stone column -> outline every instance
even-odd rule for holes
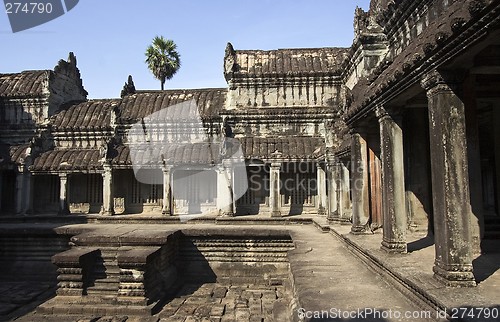
[[[281,163],[272,163],[270,167],[270,197],[271,217],[281,217],[280,200],[280,173]]]
[[[234,216],[233,199],[232,182],[231,167],[227,165],[223,164],[217,170],[217,207],[219,211],[220,216],[230,217]]]
[[[25,181],[24,170],[24,166],[19,166],[16,174],[15,193],[15,212],[17,215],[21,215],[25,213],[24,205],[25,203],[24,197]]]
[[[328,220],[337,221],[339,220],[339,215],[338,190],[338,186],[337,184],[338,180],[337,161],[332,158],[328,160],[327,167],[327,173],[328,195],[328,203],[329,207],[328,212]]]
[[[496,196],[497,207],[500,208],[500,126],[494,126],[494,136],[495,154],[496,184],[497,189],[496,190]],[[500,104],[497,103],[493,108],[494,117],[493,124],[500,124]],[[497,213],[500,212],[500,209],[497,209]]]
[[[112,166],[108,163],[103,164],[104,171],[102,175],[103,177],[103,204],[101,214],[109,216],[114,214],[114,206],[113,187],[113,183]]]
[[[34,214],[34,208],[33,204],[34,196],[34,180],[33,175],[28,170],[25,174],[26,181],[25,182],[26,187],[25,190],[25,196],[26,200],[25,207],[27,213]]]
[[[317,182],[318,204],[318,214],[321,215],[326,215],[326,188],[325,175],[325,171],[322,166],[319,162],[316,163],[317,173]]]
[[[380,131],[382,174],[382,192],[383,234],[382,249],[391,252],[395,252],[406,253],[407,249],[406,239],[407,219],[405,200],[404,165],[403,138],[403,134],[401,125],[402,119],[401,115],[396,115],[388,113],[383,107],[377,107],[376,114],[379,119]]]
[[[164,165],[162,169],[163,175],[163,199],[162,214],[165,215],[172,215],[171,206],[171,166]]]
[[[433,201],[436,257],[433,269],[435,277],[450,286],[474,286],[475,282],[472,271],[470,218],[471,214],[469,189],[466,134],[464,104],[457,94],[461,89],[461,80],[456,74],[433,71],[423,77],[422,85],[427,92],[429,116],[430,142]]]
[[[356,234],[361,234],[367,232],[370,212],[369,214],[369,188],[368,165],[368,152],[366,140],[360,132],[353,132],[351,139],[351,160],[352,192],[352,224],[351,233]]]
[[[0,171],[0,214],[2,210],[2,197],[3,193],[2,193],[3,177],[3,171]]]
[[[343,162],[338,162],[337,165],[338,180],[337,184],[338,190],[338,204],[339,220],[341,224],[350,224],[351,212],[347,209],[351,209],[350,198],[350,184],[349,171]]]
[[[60,215],[65,215],[71,213],[69,212],[68,193],[69,189],[68,180],[68,175],[65,173],[60,173],[59,176],[60,183],[59,212]]]

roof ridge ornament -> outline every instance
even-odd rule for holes
[[[128,78],[123,87],[120,96],[123,98],[125,96],[133,94],[137,93],[136,92],[135,83],[134,85],[133,79],[131,75],[129,75]]]

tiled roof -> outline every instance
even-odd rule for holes
[[[195,101],[198,108],[199,115],[204,119],[218,116],[218,112],[224,107],[227,89],[213,88],[215,89],[194,89],[176,90],[154,91],[138,91],[134,94],[125,96],[120,107],[121,112],[120,119],[125,122],[136,122],[142,118],[168,107],[193,100]],[[168,111],[168,115],[177,119],[187,118],[192,119],[193,115],[189,115],[190,110],[182,107],[186,105],[178,105],[173,109],[177,109],[173,112]]]
[[[105,129],[111,127],[111,120],[114,106],[119,104],[120,100],[90,100],[90,101],[79,103],[74,105],[70,105],[64,108],[52,117],[52,125],[55,130],[63,130],[67,129],[76,130],[82,130],[86,129],[90,130]]]
[[[0,165],[15,164],[19,165],[23,163],[26,156],[26,153],[29,146],[28,144],[10,146],[2,144],[0,147]]]
[[[221,161],[220,147],[220,143],[206,143],[178,143],[168,144],[161,147],[144,147],[142,151],[134,150],[134,164],[139,165],[160,165],[164,156],[168,164],[179,165],[208,165],[217,163]],[[116,155],[111,162],[116,165],[132,165],[132,160],[130,147],[123,145],[117,147],[116,151]]]
[[[0,97],[33,97],[42,96],[44,89],[44,82],[48,80],[50,73],[48,70],[39,70],[35,71],[24,71],[20,73],[0,74]]]
[[[100,151],[97,149],[62,149],[58,150],[52,150],[42,153],[39,157],[35,158],[34,162],[30,169],[34,171],[62,171],[66,170],[79,171],[97,170],[102,169],[100,161]]]
[[[282,159],[308,159],[320,157],[325,153],[325,143],[323,138],[315,137],[291,137],[273,138],[251,137],[241,138],[240,140],[245,158],[264,159],[269,159],[273,158]]]
[[[340,68],[342,63],[346,58],[348,52],[348,48],[306,48],[302,49],[282,49],[265,51],[263,50],[236,50],[232,52],[234,63],[231,72],[226,65],[226,77],[250,77],[254,76],[259,77],[272,76],[295,76],[308,75],[306,76],[340,74]],[[226,53],[226,64],[229,56],[232,53]]]

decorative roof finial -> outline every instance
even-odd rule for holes
[[[69,52],[69,54],[67,62],[72,65],[75,66],[77,65],[77,62],[76,57],[73,52]]]
[[[120,95],[123,99],[123,97],[128,95],[133,94],[137,91],[136,90],[131,74],[130,76],[129,74],[127,82],[124,85]]]

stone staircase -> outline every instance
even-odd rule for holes
[[[71,238],[72,248],[53,256],[52,261],[58,268],[58,283],[57,296],[37,307],[37,314],[48,315],[71,315],[98,316],[123,314],[134,316],[150,316],[158,313],[165,303],[174,298],[185,283],[194,283],[199,286],[208,283],[223,282],[229,285],[263,285],[282,286],[289,275],[288,251],[295,247],[287,230],[239,230],[214,228],[209,230],[204,229],[163,231],[135,230],[110,236],[98,231],[81,233]]]
[[[101,256],[96,259],[93,270],[94,279],[93,286],[89,286],[86,290],[87,295],[98,298],[102,302],[108,303],[116,301],[116,295],[118,292],[120,281],[120,269],[117,262],[118,248],[110,248],[106,249],[101,249]]]
[[[172,292],[176,291],[177,276],[175,265],[166,267],[164,263],[174,263],[175,260],[167,258],[173,254],[170,248],[176,243],[171,240],[177,238],[178,233],[165,231],[159,234],[155,234],[141,238],[116,238],[88,233],[83,233],[71,238],[72,248],[52,257],[52,261],[58,268],[58,283],[57,296],[39,306],[36,311],[40,314],[73,315],[112,315],[119,314],[142,315],[153,315],[163,299],[168,295],[168,291]]]

